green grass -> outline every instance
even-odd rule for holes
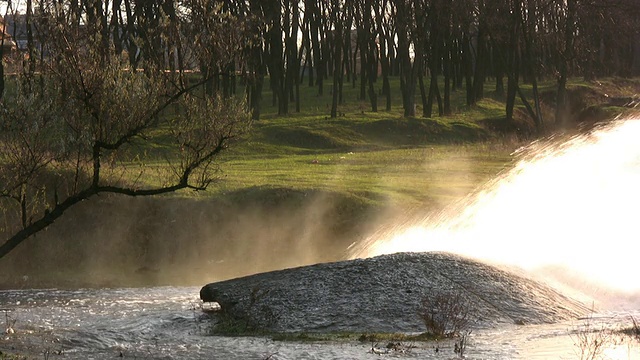
[[[265,196],[269,191],[249,192],[244,189],[292,189],[298,191],[316,190],[336,193],[373,205],[387,204],[440,206],[467,194],[511,165],[511,152],[530,139],[495,128],[504,118],[504,102],[495,92],[493,80],[485,83],[485,97],[472,107],[466,105],[466,95],[463,87],[451,93],[452,115],[437,117],[437,105],[434,105],[434,117],[430,119],[420,117],[422,110],[418,91],[416,99],[418,118],[402,118],[401,97],[399,78],[390,78],[393,104],[391,111],[384,111],[384,96],[378,95],[379,112],[371,112],[369,100],[359,100],[359,86],[344,82],[344,103],[339,106],[339,117],[330,119],[331,95],[331,80],[325,81],[324,96],[317,96],[317,87],[309,87],[306,82],[300,85],[301,111],[296,114],[294,102],[290,103],[288,115],[277,115],[277,106],[271,106],[272,94],[266,80],[260,120],[254,122],[251,132],[244,141],[235,144],[218,158],[221,170],[219,179],[205,192],[182,191],[172,196],[218,197],[241,193],[245,196],[258,193]],[[574,78],[567,86],[578,98],[582,116],[597,120],[612,117],[626,109],[601,103],[607,96],[629,96],[640,87],[638,80],[612,78],[588,82]],[[150,167],[141,173],[139,163],[125,163],[126,171],[115,169],[111,177],[128,181],[135,179],[142,185],[164,185],[171,170],[160,157],[158,148],[135,149],[152,155],[144,161]],[[553,78],[539,83],[545,120],[551,122],[556,83]],[[532,93],[531,84],[520,84],[531,101]],[[519,111],[520,121],[527,121],[524,111]],[[244,94],[244,88],[239,81],[237,93]],[[379,92],[382,82],[380,78],[375,87]],[[522,110],[523,106],[518,99],[518,108]]]
[[[232,327],[223,327],[211,333],[217,335],[237,337],[266,337],[270,338],[274,341],[293,342],[350,342],[354,341],[375,343],[382,342],[424,342],[442,339],[442,337],[438,337],[428,333],[417,333],[413,334],[407,333],[372,333],[350,332],[331,332],[327,333],[317,332],[274,332],[263,330],[248,330],[244,324],[236,324]]]
[[[464,105],[464,91],[458,90],[452,98],[453,116],[403,119],[398,78],[392,78],[393,103],[392,111],[371,112],[369,103],[358,99],[359,90],[345,83],[344,94],[345,103],[339,107],[340,116],[334,119],[329,118],[331,82],[325,82],[325,96],[316,96],[317,89],[301,85],[301,112],[296,114],[292,103],[289,115],[279,116],[271,105],[271,92],[265,92],[261,119],[255,122],[249,139],[220,156],[223,177],[209,193],[216,195],[250,187],[292,188],[299,190],[317,189],[343,193],[377,203],[413,204],[427,202],[438,203],[447,202],[469,192],[502,170],[510,160],[510,154],[517,145],[507,139],[497,138],[478,125],[477,119],[500,116],[504,106],[498,101],[488,98],[469,108]],[[379,109],[384,109],[384,97],[378,96]]]
[[[501,171],[509,161],[509,152],[506,147],[496,150],[485,144],[475,144],[456,147],[445,145],[422,146],[410,148],[366,151],[348,151],[310,155],[294,155],[265,158],[261,155],[227,155],[226,161],[222,166],[224,170],[224,178],[215,186],[214,192],[226,192],[254,186],[281,187],[300,189],[318,189],[351,193],[371,199],[397,202],[434,201],[446,200],[468,192],[479,184]]]
[[[318,97],[316,87],[301,86],[302,109],[298,114],[292,102],[289,115],[277,115],[277,108],[271,105],[271,91],[264,91],[261,120],[255,121],[249,136],[220,155],[219,160],[221,171],[219,180],[205,192],[181,191],[176,196],[221,196],[251,188],[272,189],[317,190],[335,192],[376,205],[390,203],[411,205],[426,202],[441,204],[467,193],[502,170],[510,160],[510,154],[519,144],[489,132],[479,124],[478,120],[498,117],[503,111],[503,103],[488,97],[469,109],[465,104],[465,94],[461,89],[453,93],[452,102],[454,114],[444,117],[403,119],[398,78],[392,78],[391,83],[394,103],[391,111],[371,112],[368,101],[358,101],[358,90],[345,83],[345,103],[339,107],[341,116],[334,119],[329,117],[331,82],[325,83],[325,96]],[[125,163],[126,171],[116,168],[111,174],[112,179],[135,180],[144,185],[160,186],[171,169],[156,154],[156,148],[134,150],[152,154],[144,162],[146,168],[142,174],[138,163]],[[379,105],[383,106],[383,96],[379,96]],[[105,164],[103,174],[110,174]],[[242,94],[243,90],[240,85],[237,93]]]
[[[289,115],[277,115],[277,108],[271,105],[272,97],[268,85],[263,95],[261,119],[255,122],[250,135],[246,139],[221,155],[219,159],[222,171],[219,181],[201,196],[218,196],[248,188],[288,188],[302,191],[311,189],[338,192],[362,198],[375,203],[386,202],[409,204],[429,202],[434,203],[448,202],[471,191],[510,165],[510,153],[523,143],[518,137],[498,134],[484,128],[483,121],[489,119],[498,120],[504,116],[504,103],[494,92],[494,83],[488,80],[485,86],[485,98],[472,107],[465,105],[465,93],[462,88],[452,93],[453,115],[428,119],[402,117],[401,101],[398,78],[391,78],[393,106],[391,111],[371,112],[368,100],[359,101],[359,86],[353,87],[347,82],[344,88],[344,104],[339,106],[340,116],[334,119],[329,117],[331,102],[331,82],[326,80],[324,96],[317,96],[317,88],[301,84],[301,112],[295,113],[294,103],[290,104]],[[593,105],[604,91],[620,97],[638,88],[638,82],[634,80],[606,79],[596,83],[575,79],[568,87],[585,96],[583,106],[591,106],[594,118],[612,117],[625,109],[619,107]],[[145,173],[143,178],[146,183],[159,184],[164,173],[162,162],[156,162],[158,171]],[[556,82],[551,79],[540,83],[539,88],[545,100],[552,101]],[[522,84],[523,91],[531,98],[531,85]],[[384,109],[384,96],[378,96],[379,109]],[[417,115],[421,114],[420,101],[417,97]],[[243,94],[243,87],[238,85],[238,93]],[[375,86],[381,87],[381,79]],[[193,192],[181,192],[181,196]]]
[[[375,343],[382,342],[414,342],[419,341],[421,342],[437,340],[437,338],[427,333],[414,334],[396,333],[350,333],[346,332],[326,333],[295,332],[293,333],[284,333],[272,334],[270,337],[275,341],[300,342],[334,342],[355,341]]]

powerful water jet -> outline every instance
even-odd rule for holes
[[[530,270],[560,266],[567,275],[578,274],[590,282],[628,293],[640,291],[640,280],[637,276],[637,262],[640,256],[637,213],[640,206],[640,117],[636,116],[601,125],[589,131],[562,139],[555,137],[534,143],[516,152],[517,160],[512,168],[462,200],[439,213],[427,215],[417,221],[410,220],[391,229],[382,229],[352,252],[354,258],[409,251],[447,251],[491,262],[517,266]]]

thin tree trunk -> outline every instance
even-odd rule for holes
[[[481,18],[479,27],[477,40],[476,65],[473,80],[473,88],[475,101],[482,99],[484,96],[484,85],[486,74],[487,59],[488,55],[486,36],[486,27],[485,20]]]
[[[401,64],[401,84],[403,99],[404,117],[415,117],[415,96],[416,78],[414,70],[422,58],[416,53],[412,64],[409,51],[408,31],[406,22],[410,20],[408,5],[401,3],[397,3],[397,20],[398,42],[398,59]]]
[[[557,126],[563,127],[567,126],[569,114],[569,106],[566,87],[568,76],[568,62],[572,60],[573,56],[573,50],[575,23],[576,0],[567,0],[567,7],[564,40],[565,41],[563,54],[561,55],[560,64],[557,93],[555,120]]]
[[[426,91],[426,88],[424,83],[423,74],[420,74],[418,78],[419,87],[420,91],[422,108],[422,116],[425,118],[431,118],[431,114],[432,110],[428,103],[428,95]]]
[[[476,104],[476,99],[475,94],[473,90],[472,71],[472,55],[470,47],[470,40],[466,31],[463,36],[462,47],[463,47],[462,51],[464,72],[465,83],[466,97],[466,102],[468,106],[472,106]]]
[[[319,28],[321,23],[320,12],[318,7],[318,3],[314,0],[305,0],[305,12],[309,11],[310,16],[309,20],[310,24],[310,34],[313,51],[313,65],[316,71],[316,84],[318,88],[318,95],[323,96],[323,91],[324,69],[325,65],[323,61],[322,51],[320,38],[321,34]]]
[[[341,41],[342,36],[341,32],[342,30],[340,26],[336,25],[335,31],[334,46],[334,61],[333,78],[332,97],[331,118],[336,118],[339,98],[339,91],[341,67],[341,54],[342,46],[337,42]]]
[[[390,64],[389,55],[387,49],[387,45],[386,32],[382,25],[383,23],[382,9],[377,6],[374,7],[378,37],[380,44],[380,61],[381,71],[383,79],[382,92],[385,96],[386,100],[385,109],[387,111],[391,111],[391,93],[389,80]]]

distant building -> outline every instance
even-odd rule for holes
[[[5,33],[11,36],[18,51],[27,51],[27,34],[26,19],[26,15],[22,14],[17,14],[13,15],[5,15],[3,22],[5,25]]]
[[[6,22],[0,21],[0,45],[2,53],[2,56],[13,54],[17,49],[17,45],[13,37],[5,25]]]

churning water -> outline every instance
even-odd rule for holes
[[[640,278],[637,271],[640,251],[640,118],[629,118],[598,127],[586,133],[563,139],[553,138],[536,142],[518,151],[518,160],[512,168],[460,202],[440,213],[427,215],[419,221],[411,220],[392,229],[384,229],[367,241],[364,246],[355,252],[354,258],[405,251],[447,251],[491,262],[518,266],[528,270],[541,269],[561,269],[563,280],[579,278],[630,294],[640,292]]]
[[[377,352],[386,352],[385,345],[354,341],[330,342],[288,342],[274,341],[268,338],[208,336],[210,323],[199,309],[198,288],[157,287],[153,288],[85,290],[22,290],[0,291],[0,322],[3,331],[9,325],[13,333],[0,335],[0,351],[25,354],[35,359],[112,359],[116,358],[143,359],[217,359],[226,360],[269,359],[273,360],[336,359],[456,359],[453,341],[432,342],[405,344],[407,352],[391,352],[381,355],[371,352],[372,346],[377,346]],[[466,352],[466,359],[496,360],[501,359],[543,360],[550,359],[581,359],[576,356],[575,333],[583,322],[528,326],[502,325],[494,329],[473,331]],[[608,359],[640,359],[640,345],[634,340],[618,338],[606,348]],[[593,328],[617,328],[630,325],[628,316],[611,313],[592,322]]]

